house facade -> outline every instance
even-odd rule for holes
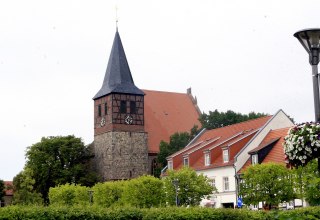
[[[185,148],[167,158],[168,162],[168,169],[178,169],[184,166],[189,166],[196,170],[197,173],[202,173],[210,178],[213,185],[217,188],[218,192],[211,196],[211,205],[218,208],[223,207],[235,207],[238,196],[239,171],[251,160],[254,151],[266,138],[270,131],[293,126],[293,124],[289,117],[280,109],[277,113],[272,116],[267,116],[228,126],[202,132]],[[284,163],[284,156],[282,160]]]

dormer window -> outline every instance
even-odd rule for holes
[[[229,162],[229,153],[228,149],[224,149],[223,152],[223,162],[225,163]]]
[[[171,160],[169,161],[168,162],[168,169],[171,170],[173,169],[173,161]]]
[[[252,156],[251,154],[252,164],[253,165],[258,164],[258,154],[253,154]]]
[[[184,157],[183,160],[183,165],[185,166],[189,166],[189,158],[188,157]]]
[[[207,154],[206,152],[204,156],[205,162],[205,166],[209,166],[210,164],[210,154],[208,151]]]

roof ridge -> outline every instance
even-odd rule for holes
[[[154,90],[145,89],[142,89],[142,91],[156,92],[163,93],[172,93],[176,94],[189,95],[187,93],[177,92],[172,92],[168,91],[170,92],[166,91]]]
[[[251,119],[246,121],[240,122],[233,124],[224,126],[224,127],[215,128],[210,130],[206,130],[208,131],[217,130],[221,129],[228,128],[238,125],[252,122],[257,120],[261,120],[268,117],[272,117],[274,115],[265,115],[267,116],[263,116],[258,118]]]

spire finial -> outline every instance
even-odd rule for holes
[[[116,4],[115,8],[116,12],[116,30],[118,33],[118,8]]]

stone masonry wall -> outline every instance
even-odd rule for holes
[[[102,134],[96,135],[94,140],[96,168],[103,181],[111,180],[128,179],[134,178],[148,173],[148,157],[147,134],[146,132],[120,132],[112,131]]]

